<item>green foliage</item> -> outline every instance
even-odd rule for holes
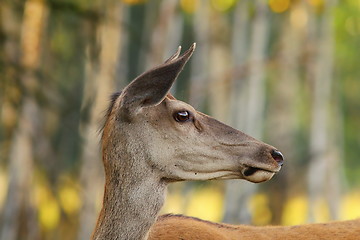
[[[360,163],[357,158],[360,154],[360,133],[360,93],[360,69],[358,65],[359,53],[355,50],[360,44],[360,5],[358,1],[348,0],[345,1],[340,1],[338,6],[335,10],[335,20],[334,25],[336,37],[335,52],[335,57],[336,77],[338,81],[337,87],[341,89],[342,113],[344,117],[344,131],[345,135],[344,150],[346,158],[346,170],[350,185],[358,185],[360,181],[358,177],[360,173]]]

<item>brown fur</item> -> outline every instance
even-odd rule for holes
[[[174,240],[178,239],[185,240],[268,240],[295,240],[299,239],[314,240],[356,240],[360,239],[360,219],[348,221],[344,221],[332,222],[324,224],[309,224],[294,226],[265,226],[265,227],[241,225],[234,225],[213,223],[195,218],[187,217],[179,215],[166,215],[158,217],[158,220],[151,229],[148,240]]]
[[[176,99],[168,93],[171,86],[194,51],[194,45],[180,57],[180,49],[163,64],[144,73],[134,80],[120,93],[114,95],[107,113],[102,136],[102,144],[103,160],[106,178],[103,205],[92,239],[97,240],[131,239],[138,240],[146,239],[149,229],[154,223],[163,204],[166,187],[169,182],[189,180],[230,179],[244,179],[254,182],[268,181],[281,167],[281,161],[273,156],[275,148],[257,140],[210,117],[197,111],[191,106]],[[186,111],[189,117],[186,121],[178,121],[176,117],[178,113]]]

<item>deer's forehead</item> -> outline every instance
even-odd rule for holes
[[[173,99],[166,98],[165,100],[158,105],[142,109],[141,113],[137,115],[137,119],[136,122],[142,124],[146,123],[155,126],[153,127],[158,127],[163,128],[164,126],[171,127],[176,123],[174,119],[174,114],[179,111],[186,111],[195,112],[194,108],[187,104],[181,101]]]
[[[188,111],[195,112],[196,110],[190,105],[182,101],[174,99],[166,98],[163,102],[165,106],[167,111]]]
[[[190,105],[184,102],[178,100],[167,98],[165,98],[161,103],[156,106],[149,107],[143,109],[143,116],[140,117],[144,117],[144,115],[148,117],[153,116],[161,116],[165,117],[166,116],[170,116],[177,111],[195,111],[195,109]]]

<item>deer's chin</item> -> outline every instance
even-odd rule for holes
[[[243,176],[244,179],[251,182],[256,183],[264,182],[270,180],[278,171],[279,170],[274,171],[262,169],[261,168],[249,167],[245,167],[241,172]]]

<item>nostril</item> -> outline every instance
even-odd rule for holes
[[[276,150],[272,150],[271,154],[274,160],[281,166],[283,165],[284,158],[282,153],[280,151]]]

